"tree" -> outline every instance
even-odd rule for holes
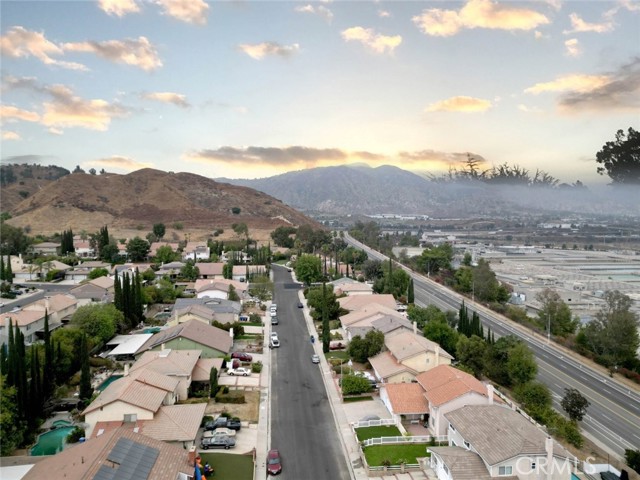
[[[166,232],[166,228],[164,224],[162,223],[155,223],[152,228],[153,234],[158,240],[158,241],[162,239],[164,236]]]
[[[539,382],[534,381],[519,385],[513,390],[515,400],[519,402],[526,412],[539,422],[544,422],[544,416],[552,406],[552,397],[549,388],[545,385]]]
[[[109,274],[108,270],[105,268],[96,268],[92,270],[89,273],[87,278],[90,280],[102,277],[108,276]]]
[[[79,307],[73,315],[71,319],[71,324],[80,328],[94,346],[105,343],[115,335],[118,326],[124,324],[125,319],[123,313],[118,310],[113,304],[94,304]]]
[[[89,354],[87,336],[83,333],[80,340],[81,376],[80,378],[79,395],[80,400],[86,405],[90,399],[93,393],[93,389],[91,385],[91,381],[89,359]]]
[[[414,287],[413,278],[411,278],[409,284],[407,296],[407,300],[408,304],[413,304],[415,301]]]
[[[456,351],[457,357],[461,364],[471,369],[471,370],[476,378],[480,377],[484,369],[484,359],[487,348],[486,342],[481,338],[477,336],[472,336],[468,339],[465,335],[460,335],[456,347]]]
[[[3,456],[8,456],[22,443],[23,437],[23,429],[20,421],[17,403],[17,398],[16,387],[7,384],[6,377],[3,373],[0,377],[0,428],[2,432],[2,442],[0,442],[0,454]]]
[[[158,263],[163,264],[172,262],[178,259],[178,254],[174,251],[172,247],[168,245],[164,245],[159,247],[156,251],[155,257],[155,261]]]
[[[371,385],[368,379],[362,376],[350,374],[342,375],[341,382],[341,386],[343,395],[355,395],[368,392],[372,389]]]
[[[195,264],[193,260],[189,259],[181,269],[180,274],[181,277],[188,281],[194,281],[198,278],[199,274],[199,268]]]
[[[630,310],[633,302],[628,296],[618,291],[606,291],[603,298],[605,302],[602,308],[586,326],[580,330],[576,339],[579,345],[595,353],[599,357],[599,361],[608,366],[633,364],[640,341],[638,334],[638,315]]]
[[[590,405],[590,403],[580,392],[580,391],[574,388],[564,388],[565,394],[561,402],[562,407],[572,421],[581,421],[586,413],[587,409]]]
[[[322,268],[321,259],[314,255],[303,254],[296,260],[295,269],[296,277],[307,285],[322,280]]]
[[[210,371],[210,392],[209,394],[210,398],[214,398],[218,390],[218,371],[216,367],[212,367]]]
[[[240,301],[240,298],[238,294],[234,285],[229,285],[227,299],[231,301]]]
[[[626,464],[631,468],[640,474],[640,450],[625,449],[625,456]]]
[[[280,247],[289,248],[293,248],[294,244],[294,240],[292,237],[296,232],[296,227],[281,226],[276,228],[272,233],[271,231],[271,237],[276,245]]]
[[[615,141],[606,143],[596,155],[596,162],[602,166],[597,167],[597,172],[601,175],[607,174],[615,184],[634,185],[640,184],[640,133],[630,127],[628,130],[626,138],[623,130],[618,130],[615,136]]]
[[[322,302],[323,306],[322,311],[322,336],[323,352],[328,353],[330,349],[330,328],[329,319],[328,315],[326,302],[327,302],[326,296],[327,290],[326,286],[326,282],[323,282],[322,289]]]
[[[372,281],[382,277],[383,275],[382,265],[381,261],[369,259],[364,262],[362,266],[362,270],[366,280]]]
[[[258,275],[253,277],[249,285],[249,294],[257,298],[261,301],[265,301],[272,297],[273,287],[273,283],[268,276],[264,275]]]
[[[512,385],[522,385],[534,379],[537,373],[537,364],[533,354],[526,344],[520,342],[509,350],[508,358],[506,367]]]
[[[43,381],[43,397],[45,400],[49,398],[53,392],[53,390],[55,383],[55,375],[54,354],[49,325],[49,319],[48,310],[45,310],[44,327],[43,341],[44,345],[44,350]]]
[[[139,262],[145,260],[150,251],[150,247],[149,242],[143,239],[137,236],[127,242],[126,250],[130,260],[134,262]]]
[[[375,330],[370,330],[363,339],[359,334],[353,337],[349,345],[348,352],[350,357],[355,361],[361,363],[367,362],[368,358],[372,357],[380,353],[384,344],[384,335],[382,332]]]
[[[448,353],[452,355],[456,354],[456,348],[459,336],[457,331],[445,322],[436,320],[437,321],[430,321],[423,327],[423,333],[425,337],[437,343]]]
[[[579,323],[578,319],[572,317],[570,308],[561,298],[559,294],[555,291],[548,288],[536,294],[536,300],[541,303],[542,307],[538,313],[539,322],[546,330],[550,324],[551,335],[565,336],[574,333]]]
[[[424,250],[419,258],[418,257],[417,263],[421,271],[429,275],[438,273],[440,270],[444,269],[449,270],[451,267],[451,262],[453,258],[453,248],[451,244],[447,243],[443,243],[442,245],[432,247]]]

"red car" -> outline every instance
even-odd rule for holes
[[[282,464],[278,449],[273,449],[268,452],[267,461],[267,470],[269,474],[274,475],[281,473],[282,469]]]
[[[230,355],[232,359],[238,359],[243,362],[251,362],[253,357],[249,354],[242,352],[234,352]]]

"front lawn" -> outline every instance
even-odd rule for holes
[[[381,466],[388,461],[390,465],[398,465],[402,463],[413,464],[418,463],[417,458],[429,456],[426,450],[429,444],[423,443],[421,444],[404,444],[400,445],[396,444],[378,445],[371,446],[364,448],[364,452],[367,462],[371,466]]]
[[[384,426],[379,426],[363,427],[355,429],[357,437],[359,441],[363,441],[371,438],[390,437],[397,437],[402,435],[399,429],[394,425],[382,425]]]
[[[325,355],[327,359],[328,360],[332,358],[340,359],[343,363],[349,360],[350,357],[347,351],[331,351],[326,354]]]
[[[348,397],[343,397],[343,402],[346,403],[350,403],[364,401],[368,401],[373,400],[372,396],[364,395],[366,396]]]
[[[225,453],[201,453],[202,463],[203,467],[207,461],[214,469],[215,473],[213,477],[216,480],[253,480],[254,470],[253,463],[253,459],[251,455],[241,455]]]

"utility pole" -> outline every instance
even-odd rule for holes
[[[551,313],[547,312],[548,325],[547,326],[548,333],[547,338],[547,344],[551,343],[550,342],[551,333],[550,328],[550,314]]]

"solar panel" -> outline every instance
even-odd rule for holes
[[[159,455],[159,450],[155,448],[143,445],[126,438],[120,438],[107,457],[107,461],[111,462],[116,465],[112,468],[103,464],[92,480],[134,480],[147,479]]]

